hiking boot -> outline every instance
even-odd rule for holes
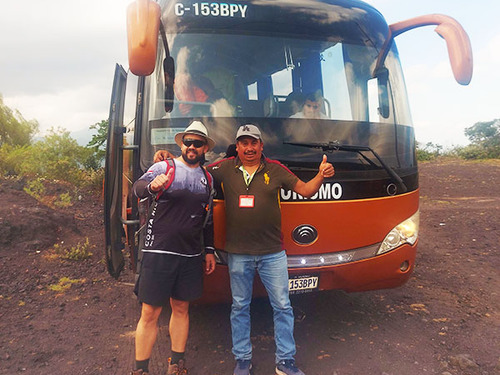
[[[171,358],[169,358],[168,362],[168,366],[167,375],[183,375],[188,374],[188,370],[185,367],[185,361],[184,359],[180,359],[178,363],[179,364],[171,364]]]
[[[248,375],[250,374],[252,369],[252,365],[250,360],[237,360],[233,375]]]
[[[131,370],[133,371],[129,374],[132,375],[146,375],[150,374],[148,372],[144,372],[144,370],[140,369],[136,370]]]
[[[295,366],[295,361],[293,360],[283,360],[279,362],[278,362],[276,366],[276,374],[281,375],[305,375],[302,371]]]

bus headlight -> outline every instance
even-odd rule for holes
[[[387,235],[380,246],[377,252],[377,255],[383,254],[396,248],[406,243],[413,245],[416,241],[418,236],[419,228],[419,210],[416,213],[392,229]]]

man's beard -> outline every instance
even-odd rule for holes
[[[189,164],[194,165],[201,162],[203,159],[204,161],[204,154],[197,154],[195,158],[190,159],[187,155],[187,151],[186,153],[182,153],[182,157],[185,162]]]

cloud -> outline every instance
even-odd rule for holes
[[[89,126],[108,117],[111,87],[111,78],[108,87],[102,87],[94,85],[88,85],[73,89],[64,90],[56,93],[32,95],[21,95],[4,98],[5,104],[14,109],[19,109],[24,117],[29,120],[36,119],[40,124],[41,136],[51,127],[59,127],[74,131],[75,130],[88,129]]]
[[[27,12],[25,2],[13,2],[9,10],[3,10],[0,16],[0,33],[4,36],[0,40],[0,67],[0,80],[2,84],[0,92],[6,96],[29,92],[35,95],[45,92],[55,93],[65,87],[81,85],[93,80],[99,80],[107,69],[113,66],[113,59],[123,59],[126,55],[125,10],[117,7],[122,1],[105,0],[99,3],[95,2],[49,0],[42,2],[31,2]],[[118,40],[123,41],[119,45]]]
[[[500,76],[500,71],[499,73],[498,67],[500,63],[500,33],[491,37],[487,42],[477,53],[474,57],[475,70],[480,74],[493,74],[493,76],[498,77]]]
[[[25,118],[38,120],[42,131],[54,126],[63,127],[69,130],[81,129],[107,118],[115,62],[126,63],[126,7],[132,0],[102,0],[98,1],[78,0],[44,0],[45,1],[12,2],[0,12],[0,68],[0,93],[9,107],[19,110]]]

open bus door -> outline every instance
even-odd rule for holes
[[[108,271],[114,278],[118,277],[124,266],[124,258],[123,254],[125,235],[122,219],[122,181],[123,159],[122,153],[124,129],[123,122],[124,105],[126,88],[127,74],[121,65],[117,64],[115,70],[108,125],[108,132],[105,165],[104,192],[104,213],[105,235],[105,252]]]

